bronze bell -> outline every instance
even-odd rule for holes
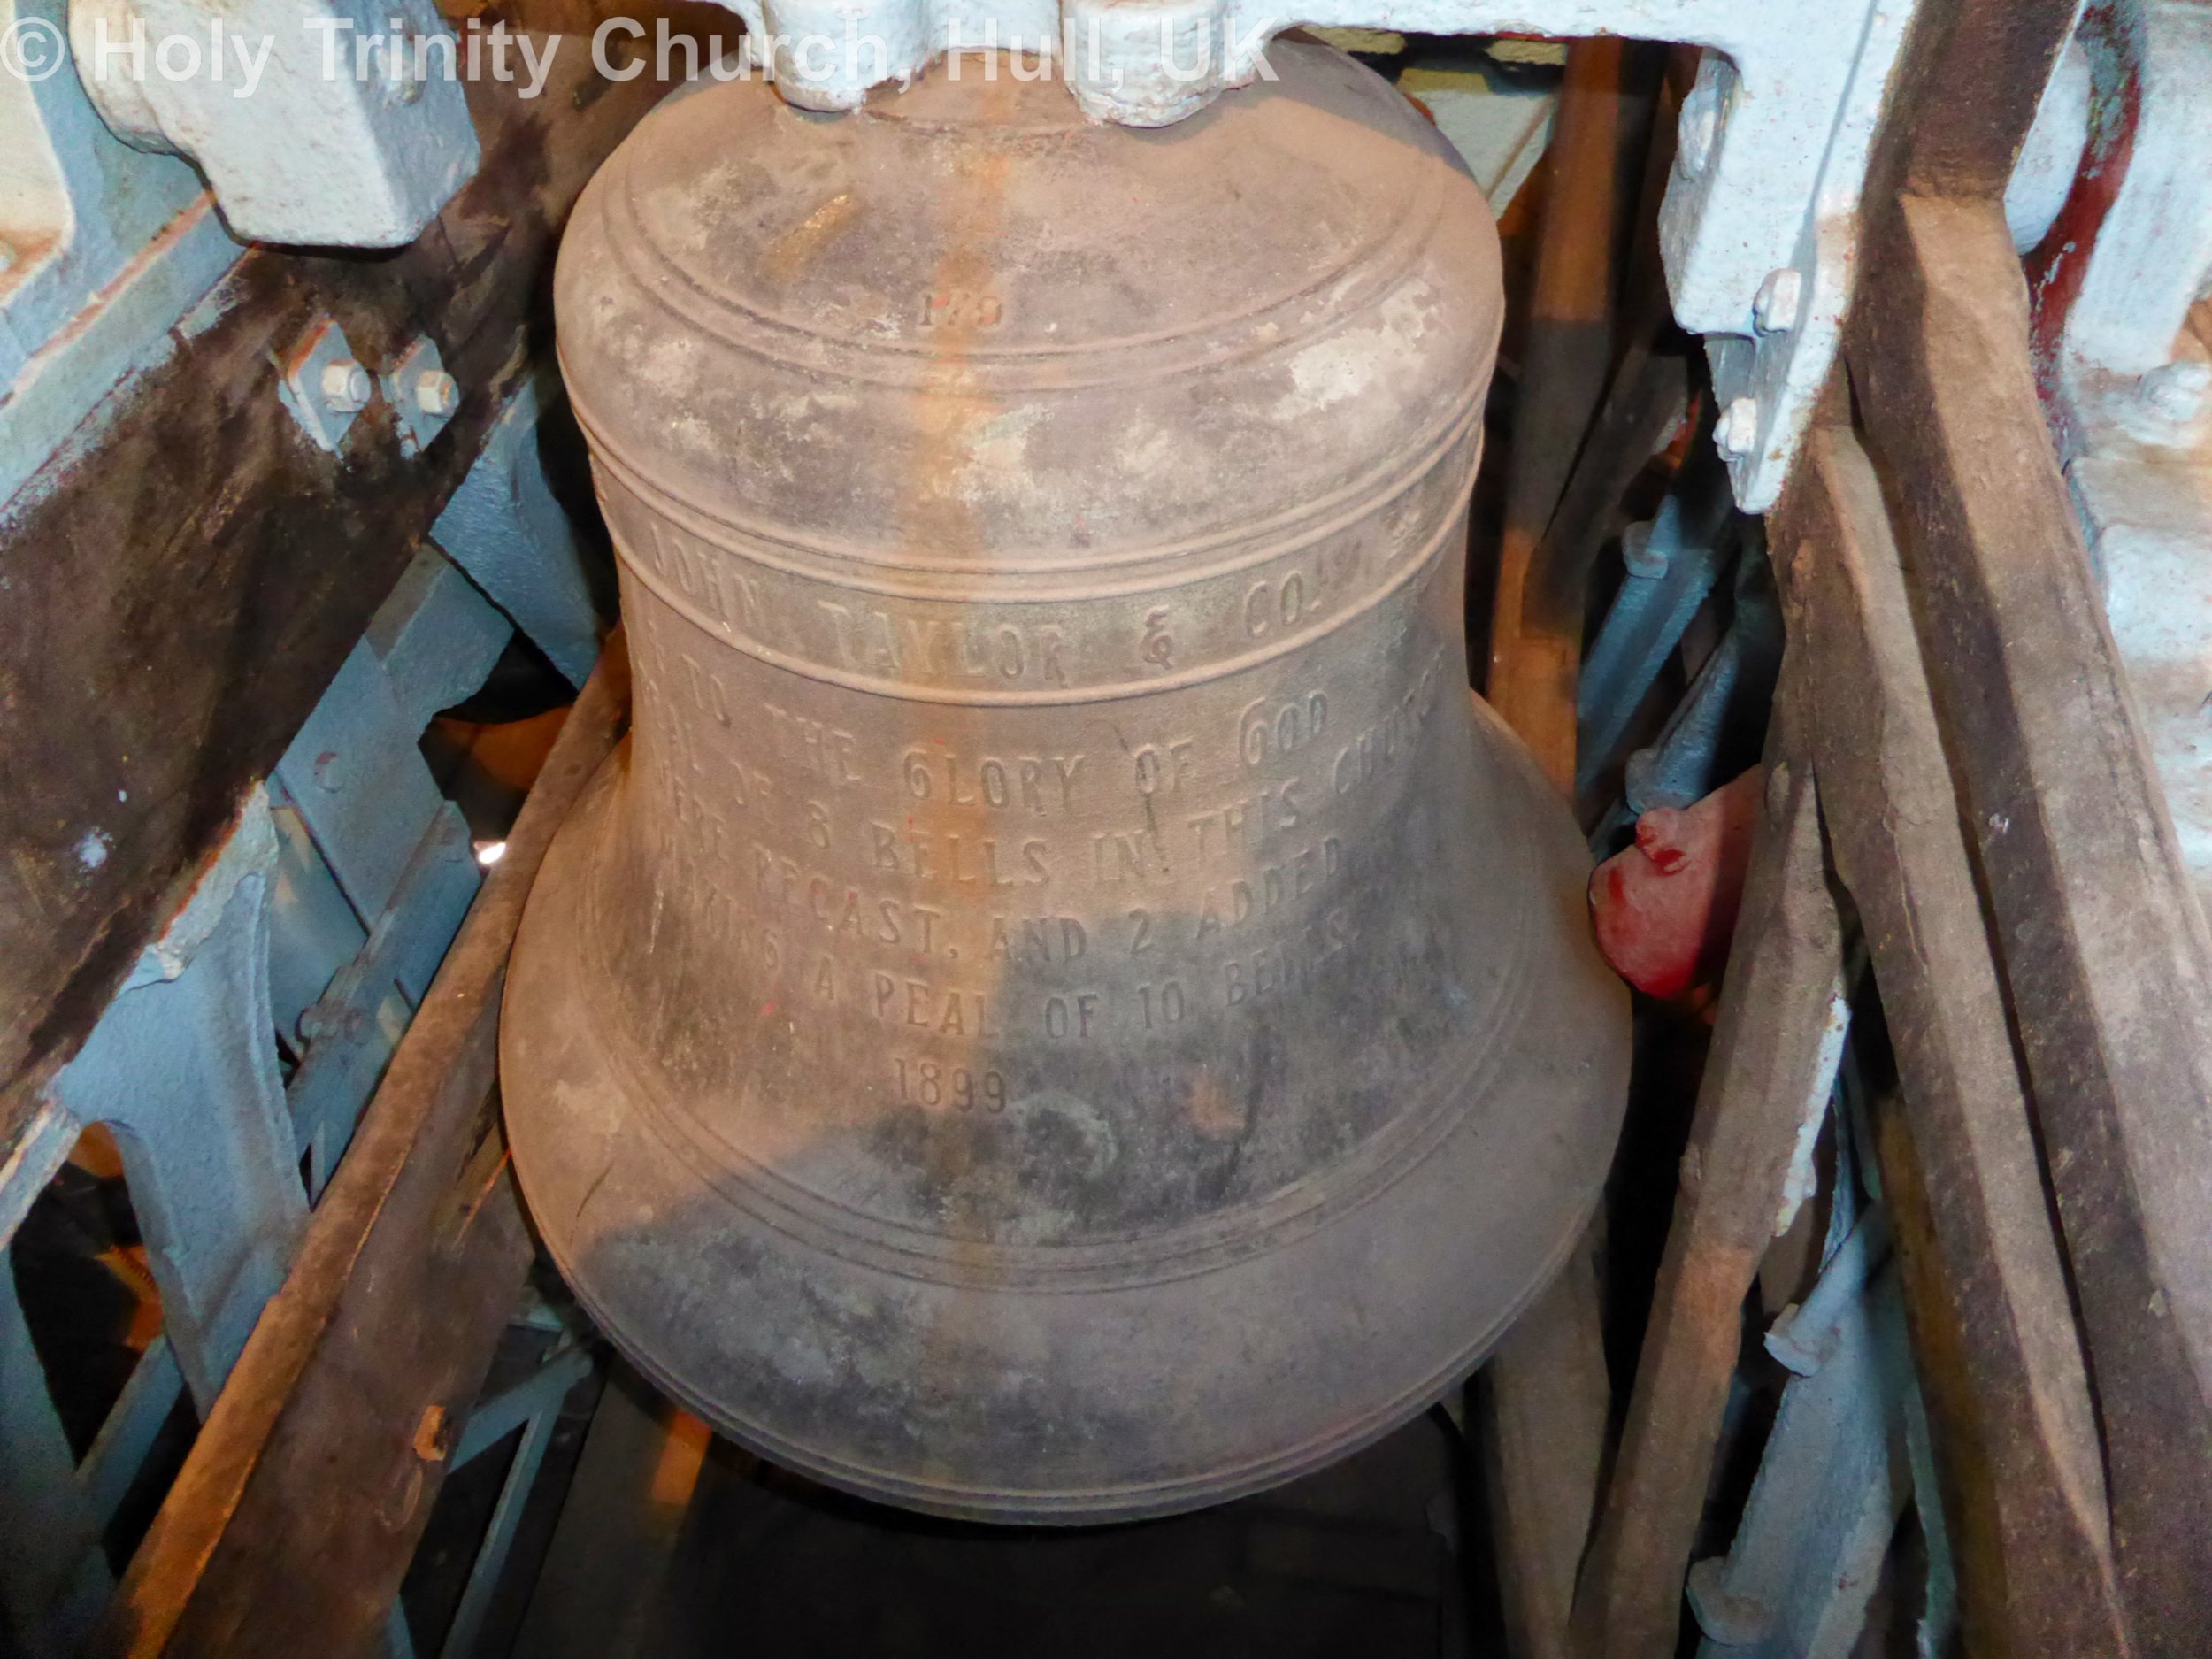
[[[1514,740],[1469,695],[1462,604],[1466,519],[1502,309],[1497,237],[1483,196],[1432,128],[1379,77],[1329,48],[1279,42],[1264,80],[1160,132],[1087,123],[1063,86],[972,56],[840,118],[796,111],[757,81],[695,86],[648,117],[587,191],[557,277],[560,353],[618,549],[636,686],[634,732],[560,833],[528,904],[506,995],[503,1082],[515,1166],[547,1247],[608,1333],[680,1402],[765,1455],[859,1494],[953,1517],[1070,1523],[1167,1513],[1261,1488],[1335,1458],[1418,1412],[1469,1372],[1576,1244],[1604,1179],[1626,1087],[1626,997],[1587,942],[1585,854],[1568,816]]]

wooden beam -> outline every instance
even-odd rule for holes
[[[1773,1240],[1808,1113],[1824,1113],[1843,1034],[1843,946],[1809,766],[1784,747],[1779,719],[1770,725],[1767,799],[1756,827],[1716,1028],[1681,1167],[1680,1184],[1620,1446],[1574,1604],[1573,1649],[1586,1659],[1669,1659],[1678,1646],[1685,1578],[1711,1481],[1712,1462],[1740,1345],[1743,1303]]]
[[[1513,426],[1487,684],[1488,700],[1530,747],[1563,795],[1572,797],[1575,690],[1580,652],[1579,614],[1568,629],[1551,618],[1536,584],[1538,551],[1615,365],[1615,296],[1624,254],[1623,148],[1647,119],[1649,96],[1639,97],[1630,86],[1628,47],[1617,38],[1599,38],[1572,42],[1547,163],[1546,192]]]
[[[516,1659],[661,1659],[649,1642],[667,1608],[665,1588],[713,1440],[706,1424],[675,1407],[618,1354],[608,1362],[608,1377],[511,1652]],[[747,1458],[726,1441],[723,1455]]]
[[[1515,417],[1487,682],[1488,698],[1571,803],[1574,790],[1580,613],[1563,626],[1546,601],[1537,555],[1615,365],[1615,301],[1630,234],[1628,180],[1640,176],[1651,98],[1627,47],[1616,39],[1574,42],[1548,159],[1546,196]],[[1517,1659],[1563,1659],[1576,1574],[1589,1537],[1611,1416],[1611,1385],[1603,1350],[1600,1278],[1594,1246],[1573,1254],[1556,1281],[1521,1316],[1486,1367],[1476,1394],[1508,1634]]]
[[[1870,178],[1869,201],[1883,207],[1899,193],[2001,202],[2055,62],[2080,9],[2078,0],[1928,0],[1921,7],[1889,101],[1892,111]]]
[[[1946,746],[1984,881],[2089,1348],[2121,1581],[2144,1652],[2200,1653],[2212,1616],[2212,947],[2152,764],[2047,427],[2029,362],[2029,295],[1998,203],[1907,197],[1875,247],[1849,352],[1875,457],[1888,486]]]
[[[1624,499],[1689,405],[1693,340],[1674,325],[1659,231],[1663,203],[1673,175],[1680,84],[1694,77],[1694,52],[1678,50],[1668,60],[1680,75],[1660,74],[1658,59],[1625,65],[1617,143],[1616,264],[1621,267],[1613,361],[1609,366],[1604,390],[1541,526],[1522,592],[1521,630],[1525,634],[1570,634],[1579,642],[1590,595],[1590,578],[1600,550],[1616,529]],[[1564,452],[1538,464],[1545,479],[1567,458]],[[1631,172],[1640,173],[1640,180],[1630,188]]]
[[[580,42],[569,41],[539,98],[488,79],[468,83],[484,152],[480,172],[413,245],[395,254],[328,257],[255,248],[165,342],[166,357],[113,393],[0,518],[0,1146],[25,1122],[43,1079],[74,1053],[137,956],[227,833],[246,789],[266,775],[419,547],[526,366],[558,229],[586,180],[664,88],[649,75],[620,85],[598,78]],[[371,367],[389,364],[415,336],[430,334],[463,388],[459,413],[419,457],[402,456],[389,410],[380,402],[357,421],[339,457],[315,449],[278,402],[276,363],[320,314],[334,318]]]
[[[262,1317],[112,1603],[94,1651],[138,1659],[293,1659],[373,1653],[446,1471],[454,1437],[477,1394],[534,1251],[508,1173],[495,1087],[499,1002],[509,955],[526,898],[550,838],[627,721],[627,662],[618,634],[574,709],[405,1037],[306,1233],[297,1262]]]
[[[1584,611],[1597,557],[1614,530],[1624,498],[1683,415],[1691,388],[1690,369],[1678,336],[1662,317],[1632,336],[1589,434],[1532,561],[1530,583],[1523,596],[1523,634],[1541,631],[1576,641],[1578,680]]]
[[[1959,1566],[1968,1652],[1978,1655],[2120,1655],[2131,1652],[2114,1571],[2096,1424],[2006,1013],[1901,568],[1874,471],[1848,432],[1817,430],[1770,529],[1793,648],[1805,655],[1785,715],[1810,747],[1835,868],[1856,904],[1902,1081],[1903,1112],[1883,1126],[1883,1174]]]
[[[1950,1400],[1968,1447],[1996,1447],[2024,1486],[1999,1494],[1985,1479],[1970,1480],[1984,1509],[1967,1532],[1998,1547],[1969,1552],[1970,1567],[2000,1569],[1969,1589],[1978,1648],[1996,1651],[2121,1651],[2122,1634],[2085,1387],[2055,1254],[2041,1222],[2034,1148],[2016,1076],[2007,1079],[2001,1001],[1955,835],[1945,864],[1941,830],[1915,845],[1916,895],[1951,926],[1942,951],[1970,972],[1948,1013],[1970,1004],[1983,1024],[1967,1037],[1927,1020],[1935,982],[1894,960],[1915,941],[1885,933],[1891,977],[1907,979],[1907,1048],[1938,1098],[1924,1107],[1918,1150],[1970,1184],[1987,1173],[1997,1196],[1975,1219],[1941,1218],[1902,1192],[1894,1202],[1919,1227],[1904,1249],[1925,1291],[1967,1283],[1954,1275],[1968,1267],[2006,1294],[1952,1321],[1948,1353],[1972,1357],[1954,1374],[1992,1374],[2002,1400],[1985,1421],[1978,1400]],[[1576,1606],[1576,1648],[1589,1657],[1673,1651],[1683,1573],[1705,1494],[1720,1406],[1736,1357],[1739,1306],[1758,1265],[1789,1149],[1772,1075],[1755,1077],[1760,1062],[1792,1055],[1801,1069],[1826,1022],[1805,974],[1766,987],[1772,1045],[1740,1049],[1758,974],[1792,958],[1788,933],[1748,895],[1687,1163],[1703,1178],[1685,1180],[1616,1469]],[[2071,11],[2070,0],[1937,2],[1924,10],[1877,170],[1870,220],[1880,223],[1894,188],[2000,196]],[[1571,597],[1534,589],[1501,595],[1500,618],[1521,603],[1520,682],[1571,680],[1572,653],[1558,637],[1579,628]],[[1794,879],[1801,915],[1821,930],[1817,952],[1793,965],[1818,962],[1832,989],[1836,964],[1835,921],[1808,803]],[[1855,864],[1894,875],[1864,839],[1885,833],[1858,750],[1847,750],[1845,816]],[[1538,566],[1577,569],[1591,513],[1579,506]],[[1920,744],[1922,807],[1944,817],[1940,748]],[[2061,1563],[2080,1574],[2063,1593],[2047,1578],[2009,1604],[2004,1568],[2032,1575]],[[1886,686],[1861,673],[1855,690],[1911,694],[1909,654],[1885,656]],[[1892,880],[1877,908],[1885,924],[1914,915],[1913,898]],[[1954,1037],[1990,1077],[1964,1086],[1947,1066]],[[1821,703],[1851,698],[1816,664]],[[1768,849],[1752,887],[1772,881],[1781,857]],[[1905,1187],[1924,1165],[1907,1164],[1895,1186]],[[2025,442],[2048,453],[2039,422]],[[2030,1422],[2004,1408],[2026,1399]],[[1910,732],[1932,740],[1932,718]]]
[[[1549,1288],[1522,1313],[1477,1379],[1475,1394],[1508,1652],[1517,1659],[1565,1659],[1574,1583],[1587,1545],[1609,1427],[1612,1389],[1606,1366],[1595,1247],[1603,1229],[1595,1226]]]

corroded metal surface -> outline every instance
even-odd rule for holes
[[[1461,590],[1465,513],[1501,308],[1495,238],[1480,194],[1394,91],[1333,51],[1284,46],[1279,83],[1244,89],[1164,134],[1086,125],[1058,88],[964,66],[838,120],[803,114],[755,83],[698,89],[649,119],[588,192],[564,251],[557,293],[564,362],[619,550],[638,687],[634,736],[560,836],[526,918],[507,999],[503,1084],[517,1166],[548,1247],[613,1336],[685,1402],[766,1454],[865,1494],[952,1515],[1070,1522],[1183,1509],[1283,1479],[1386,1431],[1467,1372],[1578,1238],[1604,1175],[1625,1086],[1625,1000],[1587,943],[1577,835],[1515,741],[1467,695]]]

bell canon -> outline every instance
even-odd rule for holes
[[[1329,48],[1283,42],[1265,79],[1160,132],[1087,123],[1062,85],[971,56],[839,118],[792,109],[761,82],[701,83],[648,117],[588,188],[557,270],[558,346],[618,553],[635,690],[633,733],[557,837],[528,903],[505,997],[502,1081],[515,1167],[545,1245],[604,1330],[680,1402],[767,1456],[859,1494],[953,1517],[1071,1523],[1166,1513],[1261,1488],[1336,1457],[1420,1411],[1467,1374],[1576,1245],[1604,1179],[1626,1088],[1626,999],[1586,940],[1584,851],[1570,818],[1515,741],[1469,694],[1463,608],[1467,514],[1502,304],[1496,234],[1482,196],[1433,130],[1380,78]]]

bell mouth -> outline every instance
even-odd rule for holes
[[[1525,757],[1509,750],[1498,779],[1506,824],[1543,850],[1517,997],[1479,1074],[1456,1079],[1458,1113],[1369,1201],[1206,1259],[1196,1272],[1039,1279],[993,1272],[992,1252],[973,1251],[961,1273],[870,1256],[839,1237],[731,1199],[693,1154],[654,1127],[653,1077],[605,1033],[610,1007],[591,969],[595,884],[621,830],[628,746],[604,766],[549,853],[526,910],[508,985],[501,1041],[512,1156],[548,1251],[584,1307],[643,1373],[687,1409],[757,1454],[856,1495],[966,1521],[1079,1525],[1167,1516],[1260,1491],[1347,1455],[1415,1416],[1470,1375],[1577,1247],[1598,1199],[1622,1109],[1627,1064],[1620,987],[1575,932],[1586,874],[1582,848]]]

